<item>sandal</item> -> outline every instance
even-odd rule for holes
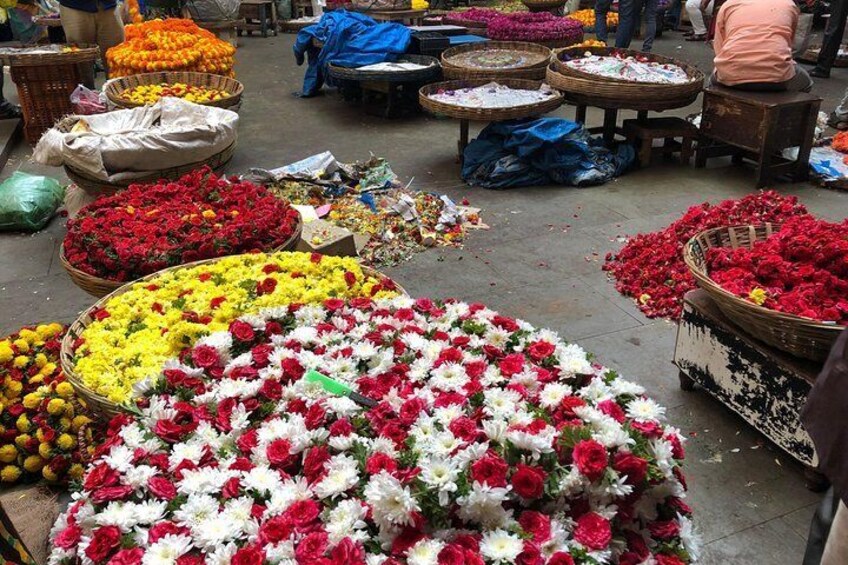
[[[848,130],[848,121],[844,121],[834,116],[830,116],[827,121],[827,125],[832,128],[841,131]]]
[[[22,115],[20,107],[9,102],[4,100],[3,102],[0,102],[0,120],[13,119],[20,119]]]
[[[706,41],[706,34],[694,34],[690,36],[685,38],[685,41],[690,42],[701,42]]]

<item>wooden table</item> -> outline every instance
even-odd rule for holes
[[[273,0],[242,0],[239,11],[239,17],[245,21],[244,25],[239,27],[238,32],[239,36],[243,31],[250,35],[255,31],[260,31],[262,37],[268,37],[269,28],[275,36],[278,34],[276,4]]]
[[[752,92],[718,86],[710,86],[704,90],[703,107],[700,130],[701,135],[696,156],[696,166],[704,167],[708,158],[731,155],[736,163],[746,159],[754,160],[757,167],[757,187],[765,186],[778,177],[788,174],[796,181],[806,180],[809,173],[809,160],[818,113],[822,99],[810,94],[798,92]],[[799,146],[799,153],[794,161],[783,158],[780,154],[782,150]]]
[[[212,32],[218,38],[228,42],[235,47],[237,47],[237,40],[238,30],[246,26],[246,22],[242,20],[203,21],[194,21],[201,28]]]
[[[421,25],[424,17],[427,13],[427,10],[387,10],[383,11],[377,10],[370,10],[362,12],[379,22],[398,22],[410,25]]]

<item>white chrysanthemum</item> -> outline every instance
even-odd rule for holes
[[[456,404],[452,404],[447,406],[438,408],[433,411],[433,416],[443,427],[447,427],[452,421],[461,416],[465,416],[465,411],[462,406]]]
[[[264,465],[258,465],[243,475],[242,484],[246,490],[252,490],[261,495],[273,493],[276,489],[280,488],[281,482],[280,475],[275,471]]]
[[[296,563],[295,556],[294,541],[290,540],[287,540],[265,546],[265,554],[266,560],[273,564],[282,563]]]
[[[571,387],[563,383],[553,382],[545,385],[540,394],[539,398],[539,402],[541,406],[548,409],[552,409],[556,407],[561,403],[562,399],[571,394]]]
[[[580,473],[576,466],[573,466],[568,473],[562,476],[559,484],[560,492],[560,496],[570,497],[584,490],[589,481]]]
[[[133,422],[122,428],[119,434],[126,446],[133,450],[140,448],[149,453],[155,453],[162,447],[162,443],[157,437],[151,438],[147,438],[147,433],[137,422]]]
[[[548,425],[541,430],[535,433],[519,430],[509,430],[506,435],[507,439],[512,442],[515,447],[524,450],[529,451],[534,458],[542,454],[553,452],[553,443],[556,436],[556,429],[552,426]]]
[[[388,561],[388,556],[381,554],[366,553],[366,565],[382,565],[387,559]]]
[[[223,514],[215,514],[195,524],[192,524],[191,531],[195,543],[205,550],[211,550],[232,539],[239,533]]]
[[[276,489],[271,493],[271,497],[267,505],[266,516],[274,516],[282,513],[292,505],[296,501],[309,499],[314,497],[304,477],[300,476],[299,477],[287,479]]]
[[[484,403],[483,407],[485,413],[494,417],[509,417],[510,414],[515,412],[517,404],[521,401],[521,395],[516,391],[504,389],[489,389],[484,392]]]
[[[342,418],[354,415],[362,411],[361,407],[349,398],[344,396],[331,396],[324,399],[324,404],[327,410],[340,418]],[[357,388],[355,385],[351,387],[355,390]]]
[[[513,512],[505,510],[502,505],[509,495],[510,488],[493,487],[475,482],[469,494],[456,500],[460,507],[458,515],[465,523],[478,523],[488,528],[505,527]]]
[[[363,531],[367,526],[365,519],[367,515],[367,508],[362,505],[358,500],[349,499],[343,500],[334,508],[328,512],[325,522],[325,526],[329,536],[330,544],[336,544],[346,537],[350,537],[355,541],[363,541],[362,538],[367,538],[367,532]]]
[[[212,551],[206,552],[205,563],[207,565],[230,565],[232,557],[237,551],[239,547],[233,542],[231,542],[226,544],[218,546]]]
[[[378,525],[412,525],[412,513],[420,511],[420,507],[414,498],[409,488],[404,486],[395,478],[385,471],[371,477],[364,490],[364,497],[366,501],[372,508],[374,518]]]
[[[177,484],[177,491],[184,494],[216,494],[220,492],[225,482],[230,478],[239,475],[238,471],[227,470],[218,468],[206,467],[194,470],[184,470],[182,473],[182,478]]]
[[[157,468],[147,465],[139,465],[131,468],[124,474],[124,482],[136,489],[138,489],[146,486],[151,478],[160,472]]]
[[[100,526],[104,526],[113,525],[118,527],[124,532],[129,532],[137,523],[134,511],[135,507],[134,503],[127,503],[112,501],[106,507],[99,511],[95,518],[96,524]]]
[[[672,446],[669,442],[662,439],[653,439],[649,441],[649,446],[656,460],[657,466],[667,479],[673,478],[673,473],[672,471],[674,467],[673,450]]]
[[[633,492],[633,486],[626,483],[628,477],[625,475],[619,475],[612,471],[608,471],[603,486],[603,491],[606,495],[617,498],[622,498],[627,496]]]
[[[486,343],[494,347],[503,348],[507,343],[511,335],[511,333],[502,328],[492,327],[482,336]]]
[[[494,387],[501,383],[505,382],[507,380],[497,367],[492,365],[487,365],[481,378],[481,384],[486,388]]]
[[[196,346],[208,346],[214,348],[225,361],[228,360],[233,343],[232,335],[227,331],[219,331],[203,337],[197,340]]]
[[[491,440],[496,443],[503,443],[505,440],[508,426],[506,421],[502,420],[485,420],[482,425],[484,431],[489,438]]]
[[[184,522],[189,524],[201,521],[210,516],[218,515],[219,502],[214,498],[208,495],[192,495],[188,496],[185,503],[174,512],[174,518],[180,522]]]
[[[321,499],[328,498],[333,498],[341,494],[358,485],[359,481],[358,464],[355,459],[345,454],[341,454],[333,457],[326,464],[326,475],[313,489],[316,495]]]
[[[321,322],[325,319],[327,313],[321,304],[308,304],[300,307],[295,314],[295,318],[298,324],[304,326],[314,326]]]
[[[142,565],[173,565],[179,557],[189,552],[192,547],[192,540],[189,536],[168,534],[147,548],[142,558]]]
[[[394,441],[386,437],[381,436],[369,439],[367,446],[370,454],[379,453],[383,453],[393,458],[397,457],[397,450]]]
[[[610,417],[609,419],[596,422],[594,426],[596,431],[592,433],[592,438],[600,443],[609,449],[624,447],[628,447],[635,444],[635,441],[619,423]]]
[[[639,396],[645,393],[644,387],[635,383],[619,377],[614,379],[608,386],[609,386],[614,395],[619,396],[628,395]]]
[[[111,467],[121,473],[125,473],[132,467],[134,454],[132,449],[124,445],[116,445],[111,448],[108,456],[103,457],[103,461]]]
[[[495,563],[514,563],[518,556],[523,550],[523,542],[519,537],[504,530],[498,529],[499,530],[489,531],[484,534],[480,544],[480,553],[489,560]]]
[[[453,460],[450,458],[436,458],[420,461],[421,474],[420,477],[423,482],[439,492],[439,503],[444,506],[448,504],[450,493],[456,492],[457,488],[456,480],[458,479],[460,471]]]
[[[636,398],[627,405],[626,412],[627,416],[632,419],[641,422],[648,422],[646,421],[657,422],[665,415],[665,408],[650,398]]]
[[[449,431],[443,431],[437,433],[432,439],[430,443],[427,445],[427,449],[431,454],[444,457],[448,456],[454,451],[462,447],[464,442]]]
[[[189,440],[188,442],[177,443],[173,445],[169,457],[169,466],[171,470],[175,469],[183,460],[187,460],[193,463],[198,464],[201,460],[205,452],[202,442]]]
[[[578,395],[581,397],[594,403],[598,403],[607,400],[614,399],[614,396],[609,386],[600,378],[594,378],[585,386],[578,390]]]
[[[349,451],[359,439],[359,443],[366,443],[356,434],[352,433],[346,436],[335,436],[328,439],[328,445],[334,449],[340,451]]]
[[[580,347],[574,344],[569,344],[558,347],[556,354],[559,366],[566,375],[590,374],[592,370],[591,364],[588,360],[585,351]]]
[[[255,523],[252,514],[254,500],[250,497],[245,496],[228,500],[225,505],[221,515],[230,525],[230,529],[233,531],[234,535],[241,532],[248,533],[252,531]]]
[[[438,555],[445,545],[442,541],[434,539],[425,539],[418,542],[409,549],[407,553],[407,561],[408,565],[437,565],[438,561]]]
[[[701,541],[699,536],[695,530],[692,522],[689,518],[678,513],[677,520],[680,526],[679,536],[692,562],[697,562],[700,556],[700,551]]]

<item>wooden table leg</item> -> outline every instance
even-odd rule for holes
[[[615,140],[615,133],[617,118],[617,109],[604,109],[603,139],[606,146],[611,146]]]
[[[466,119],[460,119],[460,138],[458,144],[458,159],[460,164],[464,163],[463,162],[464,156],[464,151],[468,144],[469,140],[469,121]]]
[[[798,182],[807,180],[809,173],[809,160],[813,141],[820,102],[814,102],[810,107],[807,121],[807,125],[804,137],[804,141],[800,147],[792,177],[794,181]]]
[[[642,123],[647,122],[648,112],[643,110],[644,111],[638,111],[637,114],[637,120]]]
[[[265,4],[260,4],[258,7],[259,16],[260,20],[260,31],[263,38],[268,37],[268,26],[266,8]]]
[[[575,111],[575,122],[585,125],[586,121],[586,117],[587,109],[585,105],[581,105],[577,104]]]

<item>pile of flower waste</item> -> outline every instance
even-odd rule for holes
[[[271,190],[295,205],[312,206],[326,220],[353,233],[368,236],[368,241],[358,252],[364,264],[376,267],[392,266],[408,260],[411,256],[431,246],[461,247],[468,228],[481,226],[479,215],[473,210],[457,205],[446,196],[413,190],[403,185],[385,160],[373,157],[366,161],[351,164],[335,163],[335,170],[306,175],[302,174],[286,175],[267,185]]]
[[[683,261],[683,247],[692,237],[705,230],[719,227],[758,224],[766,222],[782,222],[792,217],[808,214],[806,209],[794,196],[783,196],[774,191],[763,191],[737,200],[729,199],[714,205],[707,202],[689,208],[682,218],[660,231],[637,235],[629,240],[619,252],[607,254],[605,268],[616,281],[616,289],[623,295],[636,299],[639,309],[650,318],[660,317],[675,320],[679,319],[682,309],[682,299],[685,293],[695,288],[697,284]]]

